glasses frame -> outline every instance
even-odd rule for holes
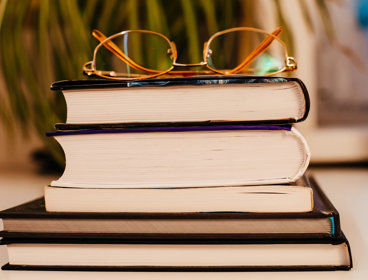
[[[278,27],[271,34],[261,29],[249,27],[236,27],[217,32],[210,37],[204,44],[202,61],[198,63],[194,63],[190,64],[177,62],[177,49],[175,43],[162,34],[157,32],[146,30],[126,30],[107,37],[101,32],[97,30],[93,30],[92,35],[101,42],[96,46],[93,55],[93,60],[88,62],[83,65],[83,71],[87,76],[96,75],[104,78],[118,80],[138,80],[152,78],[166,74],[173,75],[181,75],[185,76],[199,74],[220,74],[225,75],[238,74],[258,56],[268,49],[274,40],[277,40],[283,48],[285,58],[284,67],[277,71],[265,74],[260,76],[270,76],[285,72],[293,71],[297,69],[297,65],[296,60],[288,55],[286,45],[278,36],[282,31],[282,27]],[[172,63],[171,67],[164,71],[147,68],[140,65],[124,54],[124,52],[115,44],[111,40],[117,37],[122,36],[129,33],[143,33],[156,35],[164,39],[170,47],[168,50]],[[210,44],[215,38],[225,34],[239,31],[250,31],[268,35],[239,65],[232,69],[226,70],[213,69],[208,63],[208,59],[211,55]],[[96,60],[97,52],[101,47],[105,47],[120,59],[130,66],[136,69],[147,73],[147,75],[139,74],[132,74],[136,77],[118,77],[114,71],[102,71],[96,69]],[[175,66],[184,67],[206,66],[209,70],[185,70],[183,71],[173,70]]]

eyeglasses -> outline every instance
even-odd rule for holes
[[[283,30],[280,26],[270,34],[260,29],[248,27],[237,27],[215,33],[203,46],[203,61],[193,64],[178,63],[176,45],[165,36],[156,32],[145,30],[126,30],[108,37],[98,30],[93,30],[92,35],[100,42],[95,49],[93,55],[93,60],[84,64],[83,71],[88,76],[95,75],[105,78],[119,80],[136,80],[156,77],[163,75],[182,75],[186,76],[202,74],[220,74],[224,75],[237,74],[243,74],[253,76],[269,76],[284,72],[296,70],[297,66],[295,59],[287,54],[286,44],[278,37]],[[208,68],[202,71],[186,70],[172,70],[176,67],[185,67],[191,67],[200,66]]]

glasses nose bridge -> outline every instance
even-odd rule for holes
[[[199,63],[193,63],[189,64],[185,63],[179,63],[175,62],[174,61],[173,66],[178,66],[183,67],[188,66],[186,67],[202,66],[207,65],[207,62],[203,61]]]
[[[209,42],[205,42],[203,48],[203,52],[202,61],[197,63],[179,63],[175,61],[173,61],[173,66],[186,67],[204,66],[207,65],[207,54],[206,56],[207,50],[207,43]],[[177,52],[176,47],[174,43],[175,42],[172,42],[175,48],[176,57],[177,59]]]

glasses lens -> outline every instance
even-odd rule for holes
[[[169,42],[164,38],[155,34],[140,32],[129,32],[109,40],[97,50],[95,61],[96,70],[107,76],[126,77],[135,77],[145,75],[152,75],[164,72],[171,68],[173,63],[170,57],[170,52],[171,48]]]
[[[239,73],[250,75],[267,75],[279,71],[284,67],[285,59],[285,50],[282,44],[272,36],[261,32],[249,31],[232,31],[213,38],[209,46],[209,51],[207,59],[209,67],[224,73],[231,73],[230,71],[234,69]]]

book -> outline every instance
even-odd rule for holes
[[[242,122],[287,124],[302,121],[307,117],[309,110],[309,97],[305,86],[299,79],[293,78],[269,77],[252,77],[233,75],[229,76],[201,76],[185,78],[150,79],[139,81],[94,80],[64,81],[53,83],[50,89],[62,92],[65,98],[67,107],[67,114],[66,123],[77,128],[88,128],[91,124],[142,123],[169,123],[174,122],[184,125],[189,122],[202,122],[206,124],[228,122]],[[56,124],[56,129],[65,129],[65,124]]]
[[[65,152],[66,164],[64,172],[58,180],[51,182],[50,186],[82,188],[157,188],[225,186],[279,184],[294,182],[303,175],[309,163],[310,153],[304,138],[296,129],[290,126],[242,125],[218,126],[164,127],[147,127],[95,130],[57,131],[46,134],[54,137],[59,143]]]
[[[290,240],[250,240],[240,242],[236,240],[220,241],[183,241],[144,242],[113,240],[56,240],[41,239],[37,240],[2,240],[2,244],[7,244],[9,263],[1,269],[39,270],[92,270],[97,271],[101,270],[124,271],[258,271],[267,270],[271,271],[316,270],[349,270],[352,266],[352,262],[349,244],[346,238],[342,235],[336,240],[317,240],[312,239]]]
[[[295,183],[296,184],[278,185],[270,185],[222,187],[165,188],[151,188],[147,189],[143,188],[114,188],[110,189],[102,188],[65,188],[46,186],[44,191],[47,211],[72,212],[140,212],[166,213],[213,212],[307,212],[313,209],[312,189],[307,186]]]
[[[307,184],[304,188],[313,190],[313,209],[309,212],[261,212],[219,211],[204,211],[180,212],[154,213],[148,206],[145,212],[112,212],[108,213],[98,212],[50,212],[46,210],[43,198],[32,201],[0,212],[0,216],[3,220],[4,231],[0,232],[0,237],[11,238],[52,238],[113,239],[213,239],[217,240],[233,238],[240,239],[319,239],[328,238],[333,239],[341,235],[339,213],[312,177],[304,177],[300,184]],[[65,188],[58,188],[66,193],[62,195],[76,205],[80,203],[85,208],[88,203],[92,205],[84,210],[98,209],[99,205],[95,207],[96,201],[83,201],[83,196],[76,198],[73,194],[73,189]],[[52,208],[62,210],[69,210],[69,202],[64,201]],[[108,205],[115,202],[110,198],[101,197],[99,201],[100,205]],[[87,197],[90,190],[83,190]],[[207,204],[204,197],[201,204]],[[292,186],[284,185],[283,190]],[[165,204],[165,200],[160,200],[161,204]],[[269,193],[271,200],[274,193]]]

